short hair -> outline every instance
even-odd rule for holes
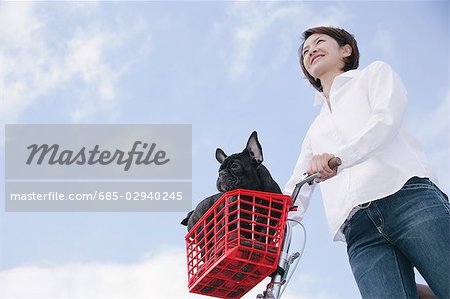
[[[352,48],[352,52],[350,56],[344,58],[344,65],[343,70],[344,72],[350,70],[358,68],[359,64],[359,52],[356,40],[353,35],[349,33],[344,29],[333,27],[321,26],[308,29],[303,32],[303,41],[299,47],[298,51],[300,58],[300,63],[302,70],[306,77],[313,86],[315,88],[319,91],[324,91],[319,78],[317,81],[314,77],[309,74],[304,65],[303,60],[303,53],[302,49],[307,38],[314,34],[324,34],[329,36],[333,38],[341,47],[348,44]]]

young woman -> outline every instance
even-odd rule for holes
[[[321,174],[319,182],[328,223],[334,240],[346,241],[349,261],[362,298],[418,298],[413,268],[417,268],[438,298],[450,298],[449,276],[450,266],[450,208],[448,197],[435,185],[436,180],[418,143],[403,127],[402,119],[406,103],[406,91],[399,77],[387,63],[377,61],[358,71],[359,55],[356,39],[345,30],[331,27],[317,27],[306,30],[303,35],[304,40],[299,49],[301,67],[308,80],[317,91],[315,102],[323,104],[320,112],[307,131],[295,169],[285,189],[286,193],[291,194],[295,185],[305,172],[311,174],[317,172]],[[307,185],[301,190],[296,218],[302,218],[307,207],[312,189]],[[341,158],[342,162],[338,169],[330,169],[327,162],[334,156]]]

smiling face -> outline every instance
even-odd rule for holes
[[[338,42],[333,38],[325,34],[313,34],[304,41],[301,57],[302,55],[302,62],[307,72],[313,77],[317,79],[323,78],[324,76],[331,75],[336,75],[344,72],[344,58],[351,55],[351,48],[349,45],[339,46]]]
[[[310,55],[310,51],[314,51],[314,46],[319,47],[312,42],[322,43],[323,42],[331,42],[326,40],[321,41],[314,39],[313,34],[316,38],[320,36],[327,39],[331,38],[336,41],[340,48],[347,48],[350,52],[349,56],[344,58],[344,66],[341,70],[345,72],[353,69],[357,69],[359,65],[359,51],[356,40],[353,35],[346,31],[345,29],[327,26],[320,26],[318,27],[310,28],[304,31],[302,35],[304,41],[299,48],[300,65],[304,74],[313,87],[317,90],[321,92],[324,90],[320,78],[312,76],[306,68],[304,62],[304,56]],[[306,48],[308,45],[313,47],[312,49]],[[309,50],[307,51],[303,56],[303,50]],[[306,43],[307,39],[309,43]]]

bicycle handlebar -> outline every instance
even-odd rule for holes
[[[292,194],[291,199],[292,197],[294,204],[296,200],[302,186],[306,183],[312,184],[312,183],[316,178],[320,177],[320,173],[317,173],[310,175],[305,177],[300,181],[296,184]],[[338,157],[332,157],[328,162],[329,167],[333,169],[341,165],[342,163],[341,159]]]

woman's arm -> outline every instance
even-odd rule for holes
[[[406,91],[400,78],[391,68],[387,63],[381,62],[374,62],[367,69],[369,73],[368,92],[369,103],[371,107],[371,115],[366,124],[353,138],[341,146],[334,154],[342,159],[342,168],[349,167],[366,159],[374,152],[378,150],[391,141],[399,131],[407,101],[406,96]]]

